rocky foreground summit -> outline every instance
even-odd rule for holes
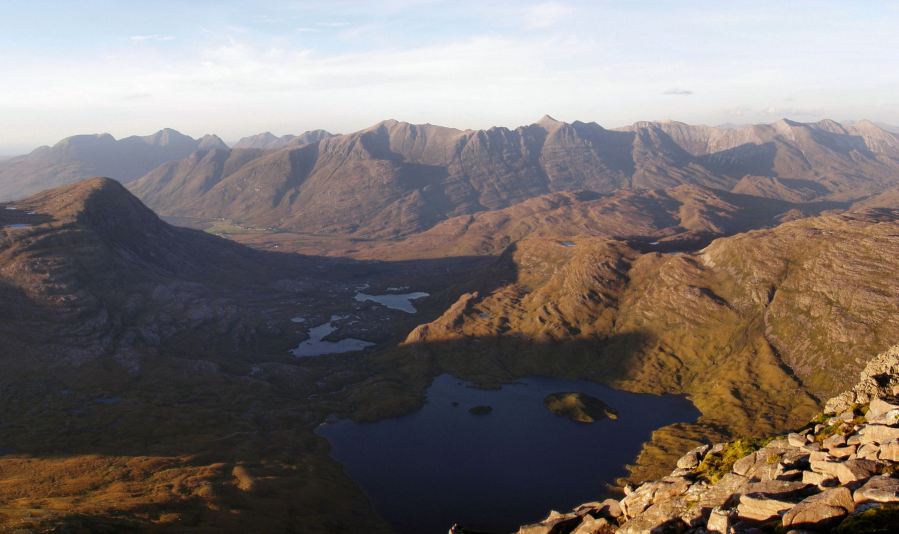
[[[825,411],[802,428],[767,439],[741,439],[727,443],[705,444],[687,453],[677,463],[677,468],[664,478],[624,489],[625,498],[584,504],[567,513],[552,512],[543,522],[522,527],[517,534],[590,534],[709,533],[732,534],[804,532],[886,532],[899,527],[899,396],[899,346],[895,346],[868,363],[857,386],[827,402]],[[449,532],[460,534],[467,531],[457,525]]]

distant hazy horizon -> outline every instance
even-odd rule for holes
[[[899,126],[899,70],[899,43],[891,36],[899,23],[899,0],[847,4],[842,2],[676,2],[661,0],[455,1],[429,0],[254,2],[219,1],[131,3],[113,1],[83,5],[53,0],[5,5],[0,23],[0,155],[20,155],[76,134],[109,132],[116,137],[146,135],[168,126],[195,138],[213,132],[229,143],[267,130],[279,135],[317,129],[348,134],[388,118],[460,128],[518,127],[548,114],[562,121],[594,121],[610,129],[642,120],[679,120],[690,124],[769,123],[784,118],[800,121],[863,119]]]
[[[304,133],[310,130],[298,131],[272,132],[269,130],[263,130],[258,132],[248,133],[237,138],[233,139],[222,138],[222,140],[230,147],[237,143],[241,138],[261,134],[267,132],[279,137],[286,135],[296,135]],[[22,155],[26,155],[35,149],[41,146],[52,146],[58,142],[70,136],[67,135],[53,141],[39,145],[24,148],[18,152],[9,151],[5,153],[0,153],[0,161]],[[117,139],[135,135],[140,136],[150,135],[170,126],[162,126],[152,131],[124,133],[121,135],[110,134]],[[339,132],[321,128],[333,134],[338,135],[353,133],[372,126],[378,123],[372,123],[350,131]],[[719,124],[707,124],[704,126],[709,126],[716,127],[728,125],[745,126],[770,123],[723,123]],[[491,126],[513,129],[535,123],[537,119],[529,122],[515,125],[495,125]],[[207,134],[217,134],[213,132],[198,133],[194,132],[186,132],[178,130],[179,132],[192,137],[198,139]],[[899,130],[899,126],[891,125],[887,124],[882,121],[867,119],[880,125],[889,127],[891,132],[896,133],[895,130]],[[852,119],[842,120],[830,119],[842,124],[857,123],[860,119]],[[109,133],[111,132],[81,132],[70,135],[95,135]],[[629,126],[633,123],[612,126],[600,124],[600,126],[610,129]],[[464,126],[448,126],[462,130],[470,129]],[[580,119],[576,119],[564,120],[564,122],[573,122]],[[655,121],[666,120],[668,119],[647,119]],[[799,122],[817,122],[815,121],[796,121]],[[436,124],[439,126],[446,126],[448,125]],[[563,121],[557,117],[552,118]]]

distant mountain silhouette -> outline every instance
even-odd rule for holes
[[[183,159],[195,151],[228,147],[216,135],[207,135],[197,140],[171,129],[164,129],[149,136],[133,136],[117,140],[109,134],[79,135],[64,139],[52,147],[43,146],[26,155],[16,157],[0,162],[0,199],[21,198],[49,188],[57,187],[95,176],[106,176],[124,183],[137,179],[167,161]]]
[[[286,135],[278,137],[269,132],[259,134],[242,138],[232,146],[234,148],[247,148],[274,149],[292,146],[300,146],[331,137],[335,135],[323,130],[308,131],[298,136],[290,135]]]
[[[899,185],[899,137],[866,120],[847,127],[828,120],[810,124],[782,120],[770,125],[753,125],[731,130],[673,122],[643,122],[610,131],[594,123],[564,123],[547,116],[534,124],[513,129],[463,130],[388,120],[361,131],[275,151],[239,149],[199,152],[184,160],[165,164],[129,186],[146,204],[165,215],[237,218],[251,225],[304,232],[386,238],[401,237],[424,230],[449,217],[502,208],[548,193],[579,190],[607,193],[619,189],[662,189],[688,184],[796,202],[815,200],[851,201],[879,193]]]

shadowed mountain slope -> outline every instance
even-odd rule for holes
[[[39,191],[71,183],[94,176],[108,176],[124,183],[137,179],[167,161],[183,159],[195,151],[227,147],[216,135],[207,135],[197,140],[171,129],[165,129],[148,136],[133,136],[117,140],[109,134],[81,135],[66,138],[52,147],[40,147],[27,155],[15,157],[0,163],[0,199],[21,198]]]
[[[786,221],[818,214],[823,210],[839,208],[839,203],[812,203],[800,204],[726,192],[693,185],[684,185],[665,190],[618,190],[607,195],[585,191],[553,193],[534,198],[504,209],[451,218],[426,231],[409,237],[401,242],[378,246],[356,256],[365,258],[388,257],[392,258],[441,257],[456,255],[498,255],[512,243],[522,239],[539,237],[566,240],[581,236],[602,236],[643,241],[647,248],[661,251],[694,250],[709,243],[713,239],[751,230],[775,226]]]
[[[512,130],[501,128],[477,131],[386,121],[357,133],[332,137],[296,148],[284,148],[271,153],[223,152],[198,153],[181,162],[167,164],[130,185],[137,196],[163,215],[233,219],[251,227],[364,238],[397,238],[417,233],[451,217],[505,208],[547,193],[582,190],[606,194],[618,189],[663,189],[688,184],[796,202],[816,200],[852,200],[881,192],[896,184],[899,173],[899,138],[865,120],[848,128],[826,120],[812,125],[783,121],[770,125],[728,130],[670,122],[639,123],[624,129],[607,130],[594,123],[563,123],[546,116],[537,123]]]

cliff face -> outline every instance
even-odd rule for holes
[[[894,346],[868,363],[857,386],[827,402],[825,411],[801,429],[766,439],[743,439],[727,443],[705,444],[692,450],[678,460],[676,469],[667,477],[624,489],[624,499],[587,503],[567,513],[552,512],[544,522],[521,527],[518,534],[609,534],[666,533],[683,532],[746,533],[800,531],[845,533],[886,531],[899,525],[899,396],[899,346]],[[466,532],[458,526],[450,532]]]

